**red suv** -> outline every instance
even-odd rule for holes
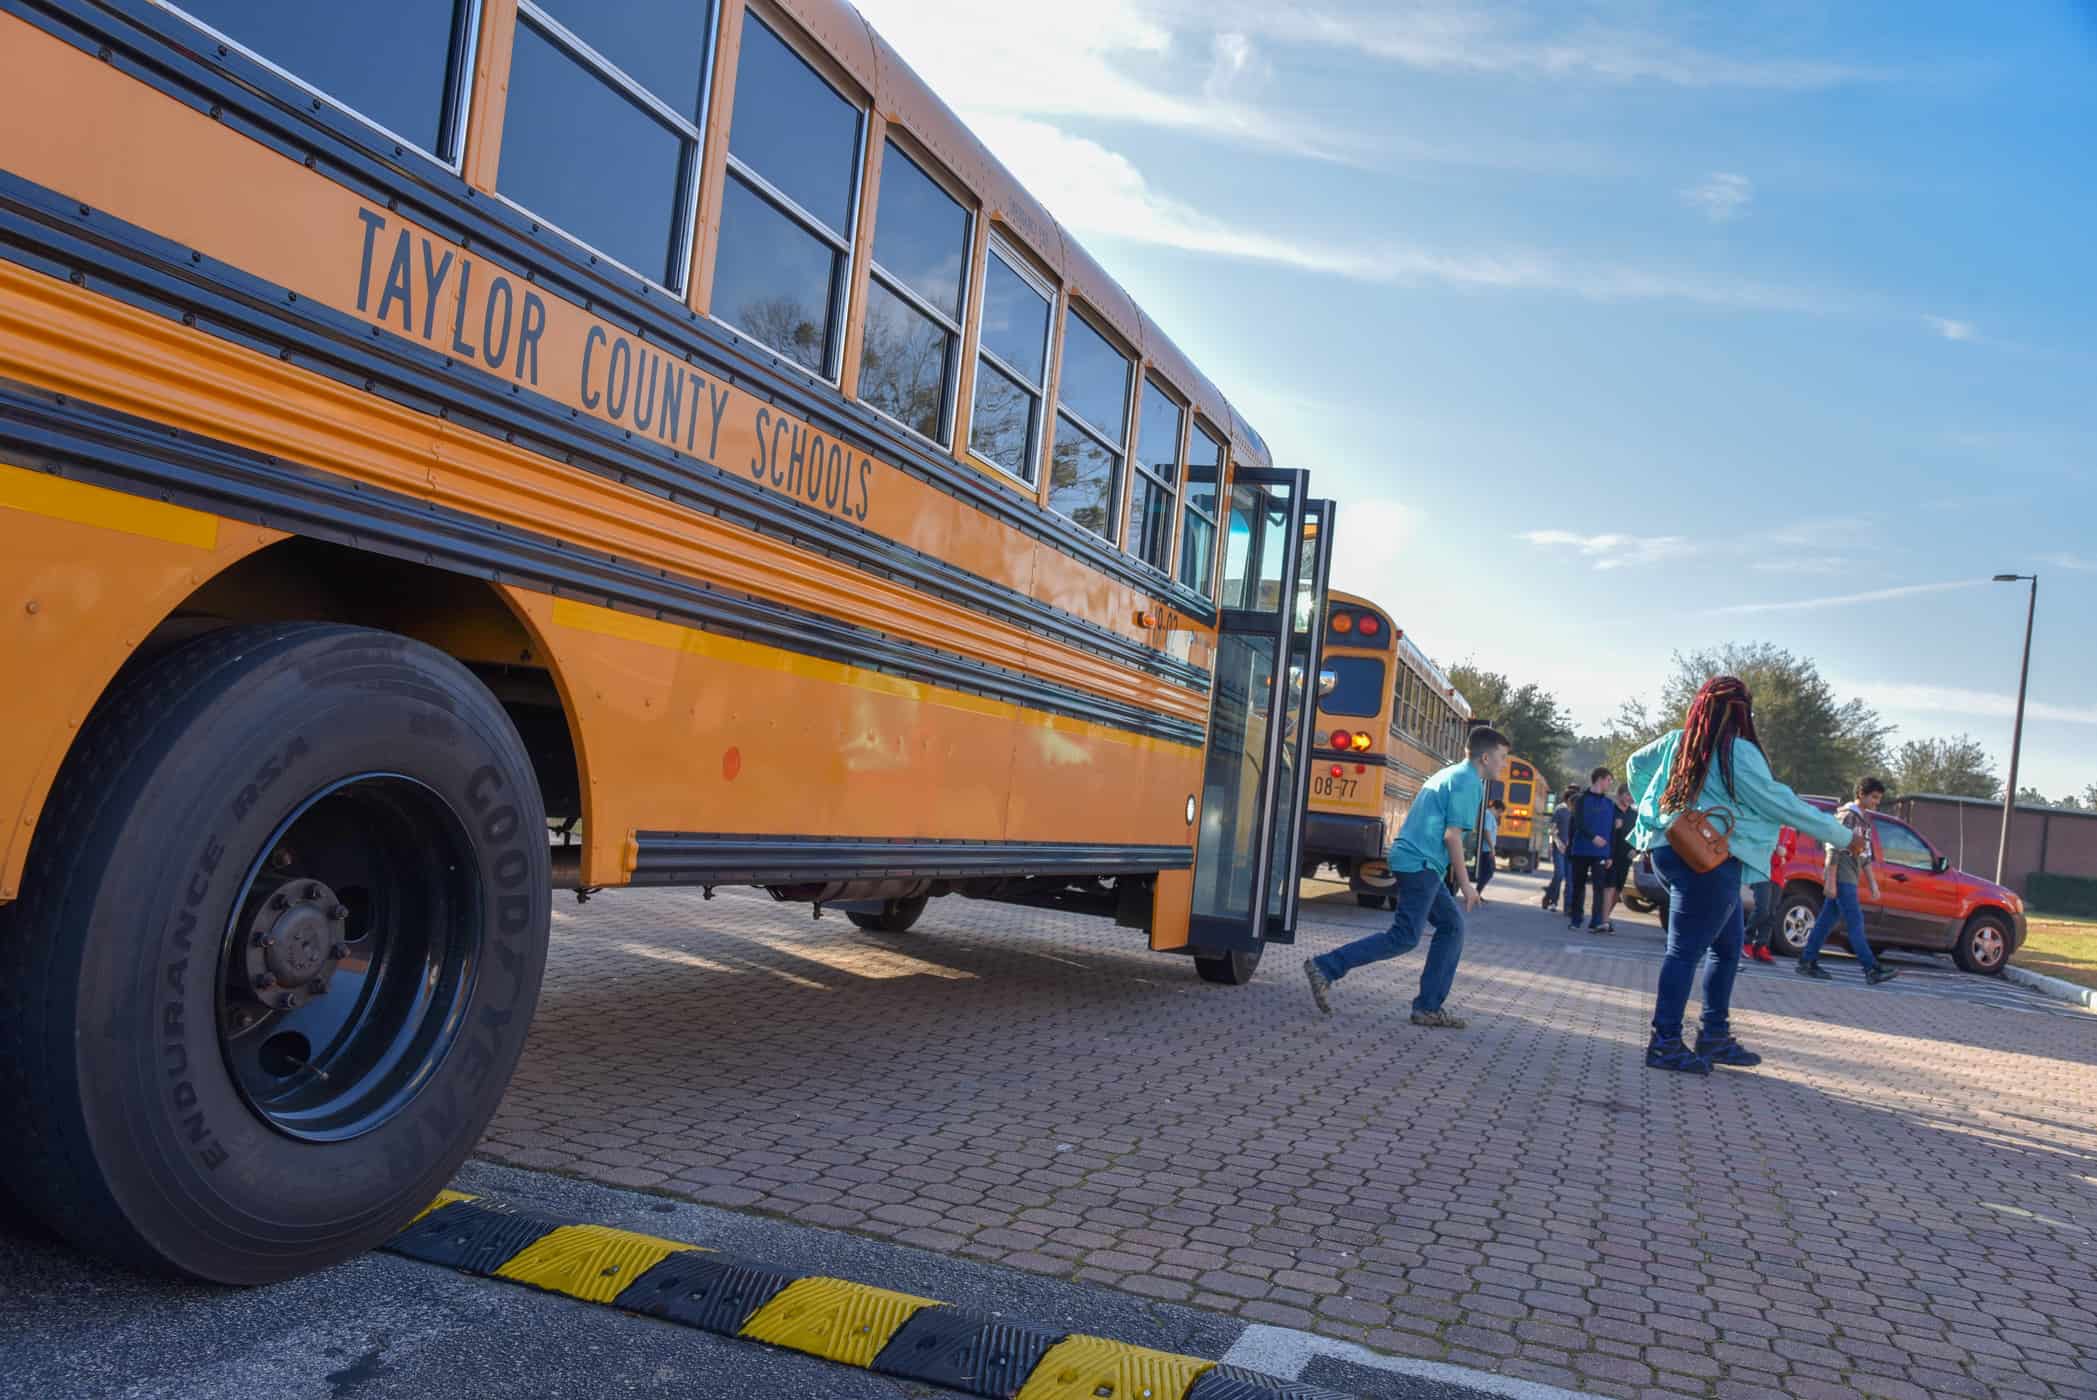
[[[1872,900],[1868,883],[1858,892],[1871,948],[1899,947],[1951,953],[1960,967],[1970,973],[1997,974],[2021,945],[2027,932],[2023,899],[2005,887],[1957,870],[1917,830],[1888,814],[1874,813],[1873,853],[1882,897]],[[1780,848],[1779,915],[1772,939],[1773,950],[1793,957],[1802,951],[1824,898],[1825,847],[1785,828]],[[1826,798],[1807,798],[1814,805],[1832,813],[1837,804]]]

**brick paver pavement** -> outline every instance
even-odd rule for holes
[[[747,894],[618,891],[557,914],[545,995],[524,1063],[481,1152],[490,1158],[787,1216],[1348,1338],[1375,1347],[1616,1396],[2097,1397],[2097,1016],[2030,1013],[1965,997],[1962,979],[1916,974],[1885,989],[1802,982],[1784,965],[1743,975],[1735,1030],[1772,1059],[1762,1071],[1699,1079],[1646,1071],[1639,1062],[1659,946],[1651,925],[1571,945],[1558,917],[1497,901],[1475,921],[1452,1005],[1474,1019],[1461,1034],[1406,1023],[1418,957],[1361,971],[1336,990],[1337,1016],[1316,1017],[1296,963],[1379,922],[1348,903],[1311,904],[1299,950],[1276,949],[1250,987],[1214,987],[1105,922],[946,899],[908,936],[873,935]],[[1494,892],[1511,901],[1535,886],[1503,876]]]

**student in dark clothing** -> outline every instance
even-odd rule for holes
[[[1600,932],[1614,933],[1613,912],[1622,895],[1631,867],[1632,853],[1629,841],[1637,817],[1628,788],[1619,788],[1614,797],[1616,813],[1612,826],[1612,840],[1610,862],[1603,884]]]
[[[1617,809],[1611,795],[1613,774],[1606,766],[1592,770],[1588,787],[1573,805],[1571,840],[1571,882],[1567,900],[1570,930],[1580,929],[1588,891],[1591,887],[1595,893],[1587,924],[1590,933],[1608,933],[1603,915],[1603,883],[1608,870]]]
[[[1482,817],[1476,867],[1475,883],[1481,895],[1493,878],[1497,868],[1496,851],[1499,821],[1506,811],[1503,799],[1494,798],[1487,803]]]
[[[1553,833],[1551,844],[1552,874],[1540,905],[1547,910],[1556,909],[1570,872],[1570,846],[1573,805],[1581,793],[1578,785],[1568,785],[1560,796],[1559,805],[1552,811]]]

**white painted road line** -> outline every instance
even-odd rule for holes
[[[1512,1400],[1595,1400],[1593,1393],[1572,1391],[1538,1382],[1501,1376],[1448,1364],[1386,1355],[1346,1341],[1290,1328],[1258,1323],[1248,1325],[1223,1358],[1225,1363],[1295,1380],[1315,1358],[1324,1357],[1364,1368],[1468,1389]]]

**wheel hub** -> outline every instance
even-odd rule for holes
[[[245,941],[246,989],[252,999],[274,1010],[292,1010],[308,998],[326,995],[336,968],[349,952],[344,939],[349,914],[346,906],[325,883],[311,880],[292,880],[283,885],[261,905],[252,921]]]

